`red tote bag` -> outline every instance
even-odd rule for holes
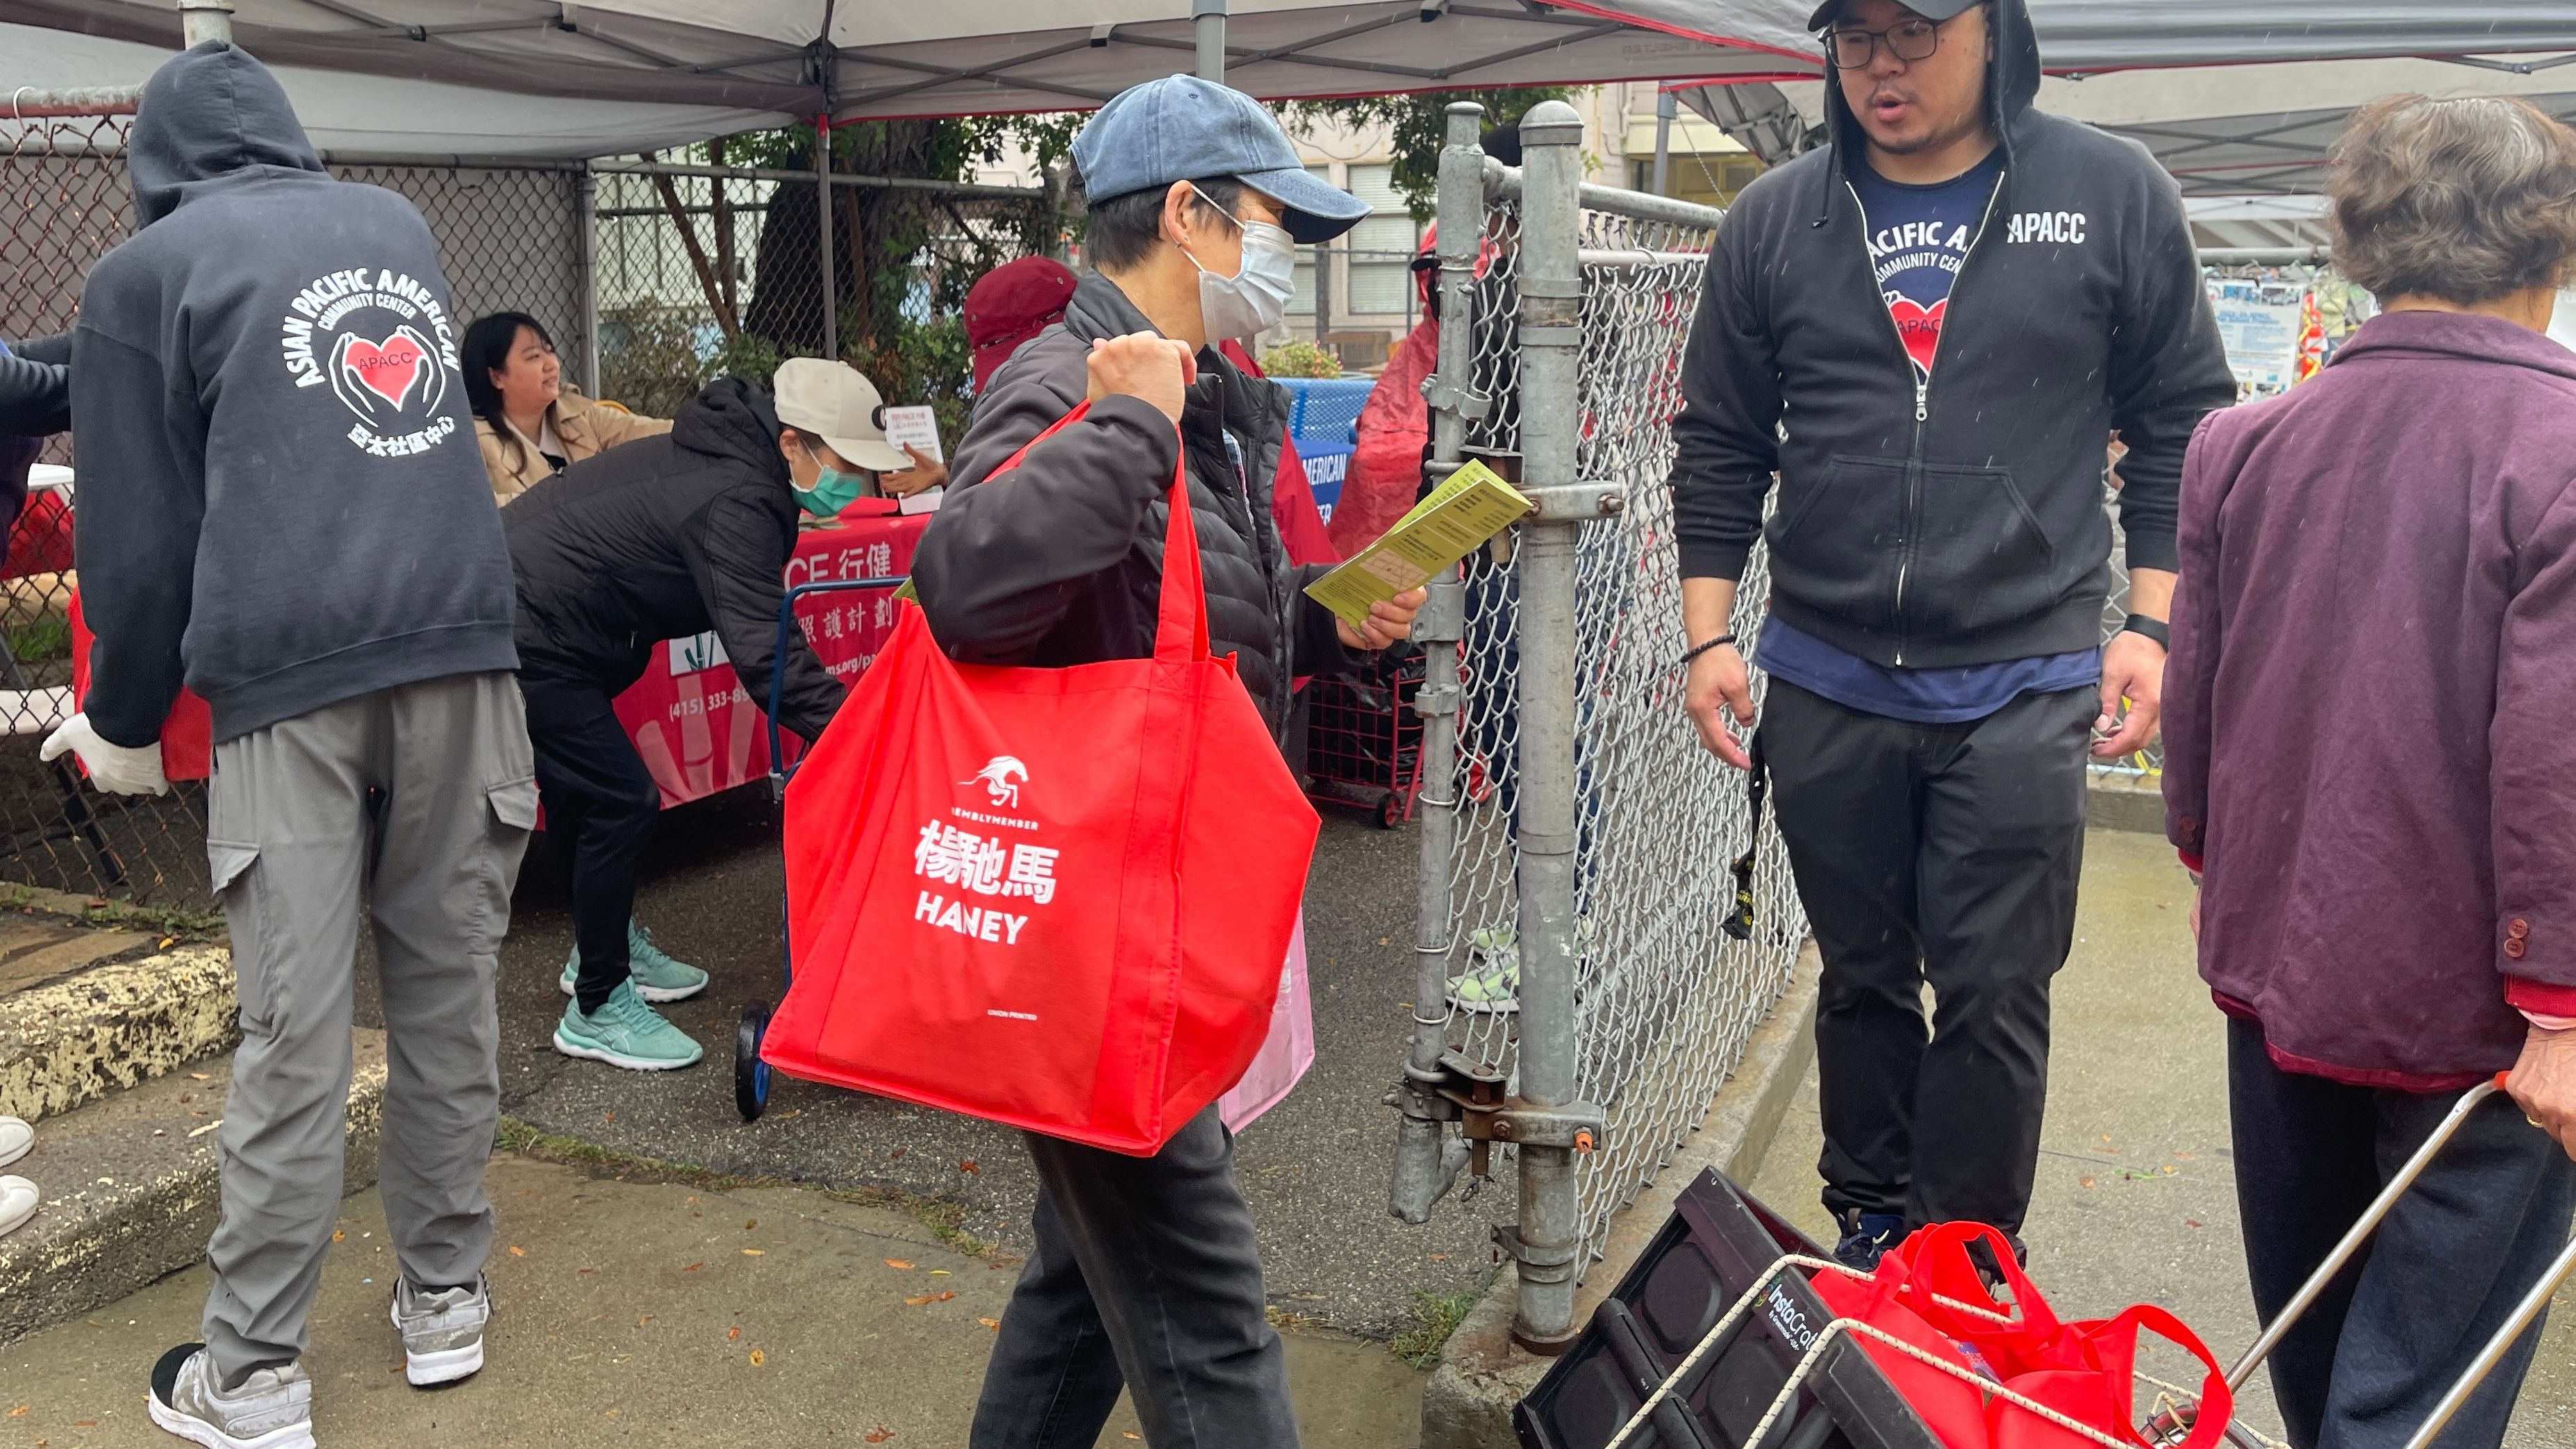
[[[961,665],[945,657],[917,607],[905,604],[894,635],[797,771],[785,797],[785,856],[793,984],[766,1031],[761,1058],[787,1074],[937,1107],[1133,1155],[1150,1155],[1243,1075],[1267,1033],[1319,823],[1227,658],[1211,658],[1199,553],[1185,480],[1175,471],[1153,656],[1052,669]],[[1078,420],[1085,404],[1029,445]]]

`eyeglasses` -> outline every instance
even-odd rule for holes
[[[1934,54],[1938,46],[1939,25],[1918,17],[1905,20],[1880,31],[1835,30],[1828,37],[1828,52],[1832,65],[1839,69],[1863,69],[1870,65],[1881,43],[1896,60],[1909,63],[1925,60]]]

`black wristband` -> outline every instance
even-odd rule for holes
[[[1690,647],[1681,657],[1679,663],[1686,667],[1702,655],[1718,647],[1732,645],[1737,642],[1737,636],[1731,632]]]
[[[2167,622],[2142,614],[2130,613],[2126,617],[2121,631],[2136,633],[2154,642],[2169,652],[2171,647],[2171,634]]]

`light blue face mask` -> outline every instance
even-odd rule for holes
[[[847,471],[817,461],[818,472],[816,484],[812,489],[790,488],[803,510],[816,518],[827,519],[835,517],[855,499],[873,494],[873,475],[862,471]]]

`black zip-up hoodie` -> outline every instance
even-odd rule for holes
[[[412,204],[392,191],[330,179],[272,75],[242,50],[210,42],[168,61],[147,84],[132,132],[129,165],[140,230],[95,265],[82,292],[70,363],[80,515],[76,547],[85,616],[96,635],[87,715],[100,736],[127,747],[152,743],[183,680],[209,701],[217,742],[375,690],[448,675],[514,669],[512,574],[455,359],[456,326],[432,235]]]
[[[2172,570],[2182,456],[2199,419],[2235,395],[2176,185],[2137,143],[2031,109],[2041,67],[2024,0],[1995,0],[1987,98],[2005,156],[2004,178],[1953,287],[1929,384],[1920,386],[1874,277],[1860,209],[1846,174],[1860,163],[1861,131],[1831,79],[1825,87],[1831,144],[1764,175],[1747,188],[1719,230],[1685,356],[1672,483],[1683,576],[1738,579],[1758,530],[1770,542],[1771,606],[1786,623],[1882,666],[1945,667],[2077,651],[2099,643],[2112,533],[2102,500],[2107,437],[2116,428],[2127,445],[2120,504],[2130,566]],[[1762,508],[1776,472],[1782,494],[1767,527]]]

